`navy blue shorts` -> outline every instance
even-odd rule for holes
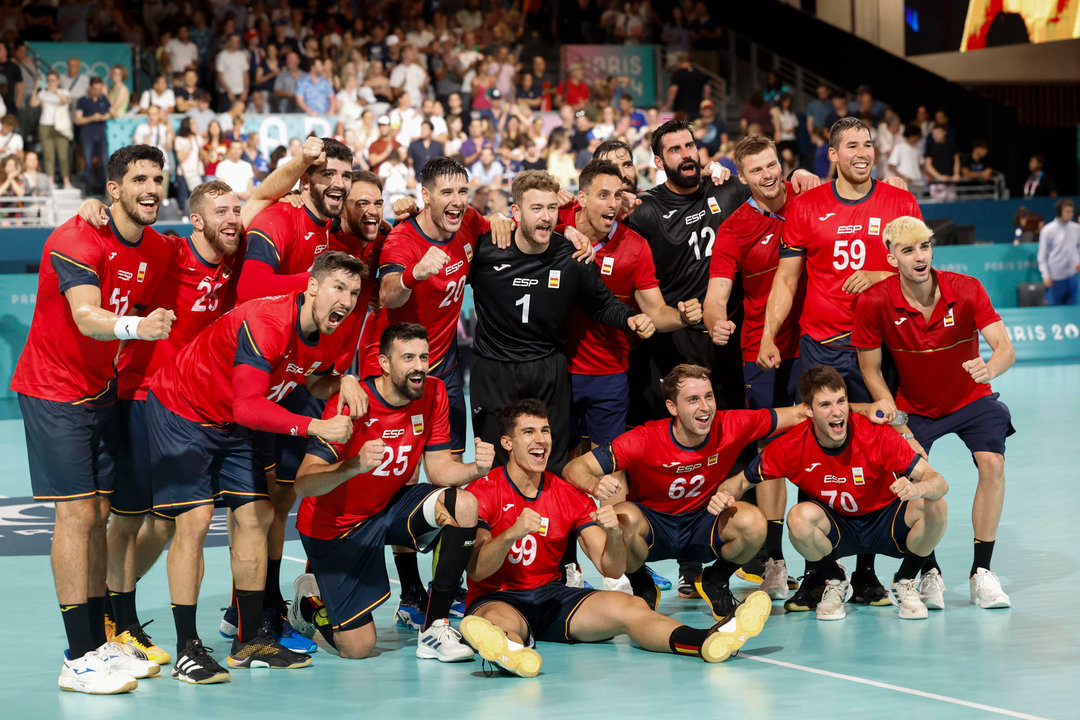
[[[783,360],[778,368],[763,371],[755,362],[744,362],[743,373],[746,391],[746,409],[750,410],[791,406],[797,403],[797,385],[798,377],[794,371],[798,358]]]
[[[904,519],[908,502],[895,499],[887,506],[871,513],[857,516],[841,515],[817,499],[799,492],[799,502],[813,502],[823,509],[831,524],[828,536],[837,558],[864,553],[882,554],[893,557],[902,557],[906,549],[906,541],[910,530]]]
[[[999,394],[994,393],[978,399],[950,414],[936,419],[913,414],[909,416],[908,426],[916,439],[928,453],[936,440],[950,433],[956,433],[971,453],[988,452],[1004,455],[1006,438],[1015,433],[1011,420],[1011,414],[1006,404],[998,400]]]
[[[630,396],[628,372],[614,374],[602,375],[571,374],[572,403],[571,408],[571,420],[576,436],[572,446],[585,439],[599,446],[605,446],[626,431]]]
[[[390,597],[390,586],[385,563],[385,545],[402,545],[424,553],[433,547],[439,529],[426,523],[421,508],[428,496],[443,489],[426,483],[402,487],[381,511],[340,537],[332,540],[317,539],[300,534],[312,572],[315,576],[334,631],[348,630],[368,624],[371,612]]]
[[[306,453],[308,438],[300,436],[274,435],[274,470],[277,483],[294,484],[297,472]],[[293,413],[316,419],[322,417],[326,402],[315,397],[303,386],[295,388],[278,403],[283,408]]]
[[[649,548],[648,561],[655,561],[668,559],[693,560],[701,562],[710,562],[719,557],[722,544],[719,539],[717,531],[718,516],[713,515],[704,509],[690,512],[675,514],[665,513],[648,508],[638,503],[634,503],[642,513],[650,525],[650,531],[646,538],[646,542]]]
[[[533,646],[536,641],[564,643],[578,642],[570,634],[569,625],[574,615],[586,598],[598,591],[594,589],[570,588],[560,582],[553,582],[531,590],[518,590],[496,591],[477,598],[465,613],[474,614],[479,607],[494,602],[501,602],[510,605],[522,616],[528,627],[528,637],[524,639],[527,646]]]
[[[120,436],[120,447],[117,457],[117,477],[111,503],[111,511],[121,515],[140,515],[150,512],[153,506],[153,494],[148,433],[146,415],[145,400],[119,400],[117,418]]]
[[[800,354],[797,365],[796,382],[810,368],[816,365],[823,365],[831,367],[838,371],[848,384],[848,403],[871,403],[872,399],[863,382],[856,349],[837,341],[837,344],[822,344],[803,334],[800,339]]]
[[[114,492],[116,473],[116,457],[119,442],[115,401],[105,405],[74,404],[41,399],[19,393],[18,400],[23,419],[33,497],[39,501],[63,501],[87,499],[99,495],[111,496]]]
[[[215,504],[234,509],[256,500],[268,499],[266,475],[256,469],[251,430],[242,426],[221,427],[189,421],[167,409],[151,391],[146,400],[146,413],[151,463],[154,513],[168,517],[174,517],[198,506]]]
[[[448,398],[448,418],[450,430],[451,451],[457,455],[465,452],[467,440],[467,422],[468,412],[464,394],[463,370],[457,348],[456,339],[451,345],[450,349],[436,368],[430,371],[430,375],[443,381]]]
[[[253,434],[253,451],[255,460],[256,468],[261,468],[265,474],[276,471],[275,449],[277,438],[277,434],[261,431],[255,431]]]

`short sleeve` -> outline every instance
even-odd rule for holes
[[[258,261],[268,264],[275,272],[279,266],[281,261],[280,251],[267,230],[255,227],[250,229],[247,234],[248,245],[244,261]]]
[[[875,293],[864,293],[856,297],[855,314],[851,342],[853,347],[863,349],[876,349],[882,347],[883,337],[880,328],[875,322],[875,304],[872,297]]]
[[[715,278],[734,279],[738,268],[739,243],[736,237],[721,224],[714,247],[712,256],[710,261],[709,274],[710,279]]]
[[[312,436],[307,444],[306,452],[322,459],[328,463],[333,464],[339,462],[346,451],[346,444],[328,441],[318,436]],[[338,397],[335,393],[326,403],[322,415],[322,419],[329,419],[337,414],[337,401]]]
[[[104,251],[96,236],[92,240],[86,236],[93,232],[83,221],[77,220],[75,224],[58,230],[51,244],[49,260],[58,278],[59,289],[61,293],[77,285],[91,285],[100,287],[100,275],[105,265]]]
[[[272,371],[271,357],[280,357],[284,350],[285,343],[280,328],[272,327],[265,319],[254,314],[243,322],[238,331],[236,351],[234,357],[234,365],[247,365],[268,373]]]
[[[496,520],[498,510],[497,501],[494,496],[494,485],[489,477],[484,477],[470,484],[467,490],[476,498],[478,505],[478,526],[490,531],[492,525]]]
[[[781,233],[779,253],[781,258],[790,257],[800,257],[806,254],[806,241],[808,233],[806,212],[804,208],[807,203],[796,200],[795,206],[789,214],[781,227]]]
[[[625,470],[630,470],[641,461],[649,444],[645,436],[644,425],[617,436],[610,446],[612,465],[611,469],[604,472],[608,473]]]
[[[425,447],[425,452],[435,452],[449,449],[463,451],[465,448],[452,448],[448,416],[448,397],[444,385],[440,382],[435,384],[434,400],[431,404],[431,415],[429,419],[432,425]]]
[[[415,245],[410,241],[409,236],[404,233],[392,233],[387,238],[380,253],[378,274],[380,278],[390,273],[403,272],[408,267],[414,266],[423,256],[417,256]]]
[[[968,296],[973,304],[976,327],[980,330],[988,326],[1001,320],[1000,316],[993,307],[984,286],[976,280],[973,284],[974,285],[973,292]]]
[[[918,463],[919,456],[902,436],[889,426],[882,426],[872,425],[879,434],[880,438],[873,446],[877,454],[880,466],[899,475],[908,475]]]
[[[636,263],[634,284],[635,290],[645,290],[660,287],[656,276],[655,265],[652,256],[651,250],[645,241],[642,239],[639,244]]]

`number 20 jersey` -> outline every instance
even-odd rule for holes
[[[607,447],[596,448],[593,452],[605,474],[626,471],[629,489],[627,499],[657,511],[672,514],[691,512],[703,509],[719,485],[727,476],[738,455],[747,445],[772,433],[776,426],[777,416],[772,408],[756,410],[719,411],[715,414],[710,432],[704,441],[696,447],[688,447],[679,443],[674,436],[675,419],[650,421],[619,436]]]
[[[807,291],[800,322],[800,331],[819,343],[848,344],[854,321],[854,307],[857,295],[845,293],[842,288],[846,280],[856,271],[896,271],[888,262],[882,236],[885,226],[900,215],[923,218],[913,194],[874,180],[871,189],[863,198],[853,201],[843,199],[835,192],[835,182],[821,185],[798,196],[788,204],[788,213],[781,229],[780,258],[804,256]]]

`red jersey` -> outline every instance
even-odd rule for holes
[[[898,274],[862,293],[856,307],[852,345],[857,348],[874,349],[884,346],[895,362],[899,375],[896,405],[905,412],[936,418],[943,417],[993,392],[989,383],[976,383],[961,365],[979,356],[979,330],[1001,320],[982,285],[976,278],[952,272],[932,270],[942,294],[928,321],[903,297]]]
[[[858,201],[843,200],[836,194],[835,183],[826,184],[805,192],[789,203],[788,213],[782,227],[780,257],[804,255],[807,280],[806,299],[800,319],[800,331],[820,343],[849,344],[854,318],[855,296],[842,291],[843,283],[857,270],[896,272],[886,260],[887,253],[881,238],[884,227],[898,216],[923,217],[913,194],[874,180],[870,192]]]
[[[115,388],[116,372],[114,362],[120,349],[120,340],[99,341],[82,334],[74,321],[65,292],[72,287],[92,284],[100,289],[102,307],[121,316],[146,314],[155,289],[164,279],[176,251],[176,243],[150,227],[144,227],[140,240],[132,245],[122,238],[111,219],[107,226],[96,229],[76,216],[54,230],[46,241],[40,266],[35,310],[27,339],[15,369],[10,387],[15,392],[50,401],[70,403],[91,402],[98,397],[107,398]],[[153,341],[129,341],[143,345],[153,345]]]
[[[717,411],[709,434],[701,445],[692,448],[681,445],[675,438],[673,430],[676,419],[650,421],[619,436],[606,448],[601,447],[593,451],[605,474],[626,471],[629,489],[627,499],[657,511],[672,514],[691,512],[704,509],[720,483],[724,480],[741,451],[750,443],[770,435],[776,427],[777,417],[773,408],[754,410]]]
[[[383,462],[371,471],[354,476],[325,495],[303,498],[298,512],[297,529],[306,536],[326,540],[343,536],[367,519],[384,509],[396,493],[410,481],[424,453],[450,449],[447,396],[443,382],[428,376],[423,396],[403,406],[391,406],[380,396],[372,377],[360,384],[370,400],[367,415],[354,421],[353,433],[348,443],[332,443],[316,436],[309,441],[307,452],[334,464],[357,455],[365,442],[382,437],[385,444]],[[336,414],[337,397],[327,400],[323,418],[328,419]]]
[[[319,220],[305,207],[296,208],[289,204],[278,202],[257,214],[247,232],[248,242],[247,261],[255,260],[269,265],[275,273],[285,275],[309,272],[315,258],[330,247],[332,222]]]
[[[335,334],[306,336],[300,331],[299,314],[304,295],[287,295],[248,301],[222,316],[178,353],[176,358],[152,377],[148,387],[167,409],[193,422],[226,425],[235,423],[234,408],[233,367],[240,364],[249,365],[270,374],[270,387],[267,399],[277,403],[310,375],[330,372],[341,350]]]
[[[889,488],[898,475],[909,475],[920,458],[906,441],[890,426],[873,424],[863,416],[851,413],[848,422],[848,439],[841,448],[826,450],[817,442],[812,421],[792,429],[768,445],[747,467],[746,476],[754,484],[766,479],[786,477],[803,492],[842,515],[855,516],[868,514],[889,505],[896,497]]]
[[[361,359],[365,357],[371,343],[378,344],[378,335],[372,334],[374,324],[369,315],[369,308],[375,291],[378,286],[377,271],[380,254],[390,227],[384,223],[373,241],[365,243],[357,236],[340,232],[332,233],[330,241],[330,249],[345,252],[361,260],[367,266],[368,272],[362,281],[361,290],[354,309],[333,335],[339,336],[342,352],[335,364],[335,371],[342,375],[347,371],[358,351]]]
[[[595,244],[596,252],[594,264],[603,282],[616,297],[634,309],[639,309],[634,296],[636,291],[659,287],[650,248],[644,238],[623,224],[616,221],[606,241]],[[583,311],[579,305],[574,305],[567,326],[567,355],[570,373],[584,375],[605,375],[626,372],[629,366],[628,357],[631,346],[630,332],[601,324]],[[571,219],[570,226],[576,226]]]
[[[585,527],[595,524],[591,517],[597,506],[592,499],[555,474],[544,472],[537,497],[527,498],[511,483],[504,466],[492,470],[487,476],[470,484],[467,489],[476,497],[478,504],[479,527],[489,530],[493,537],[500,535],[515,523],[525,508],[531,508],[542,517],[539,530],[515,542],[501,566],[493,575],[479,581],[468,578],[466,605],[470,605],[481,596],[501,590],[531,590],[561,580],[561,562],[570,538]]]
[[[744,318],[741,330],[741,348],[744,361],[753,363],[757,358],[764,326],[766,306],[779,259],[780,237],[785,215],[795,194],[791,182],[786,182],[788,202],[776,214],[761,208],[753,198],[749,199],[720,225],[710,263],[709,277],[734,280],[737,274],[741,277],[744,296],[743,302]],[[805,273],[799,282],[790,313],[777,334],[775,341],[782,359],[796,358],[799,354],[798,318],[802,310],[806,286]]]
[[[149,381],[156,371],[173,360],[179,351],[194,339],[196,335],[235,305],[236,280],[239,274],[236,270],[243,262],[243,247],[234,257],[227,257],[216,265],[207,262],[199,255],[190,238],[177,243],[177,257],[170,265],[163,280],[155,288],[152,305],[173,308],[177,318],[173,323],[168,338],[153,342],[131,342],[124,345],[117,360],[119,380],[119,398],[145,400]]]
[[[470,266],[480,236],[490,231],[490,224],[471,206],[465,210],[460,229],[446,241],[439,241],[425,235],[414,217],[395,226],[388,236],[380,257],[379,276],[404,271],[419,262],[431,246],[438,247],[449,255],[450,259],[440,272],[419,283],[403,306],[384,310],[385,323],[405,322],[420,323],[429,331],[429,343],[432,371],[437,368],[448,352],[456,336],[458,319]]]

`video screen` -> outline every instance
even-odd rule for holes
[[[905,0],[905,24],[906,52],[908,56],[939,52],[967,51],[1008,45],[1049,42],[1080,37],[1080,0],[955,0],[951,2],[938,0]]]

